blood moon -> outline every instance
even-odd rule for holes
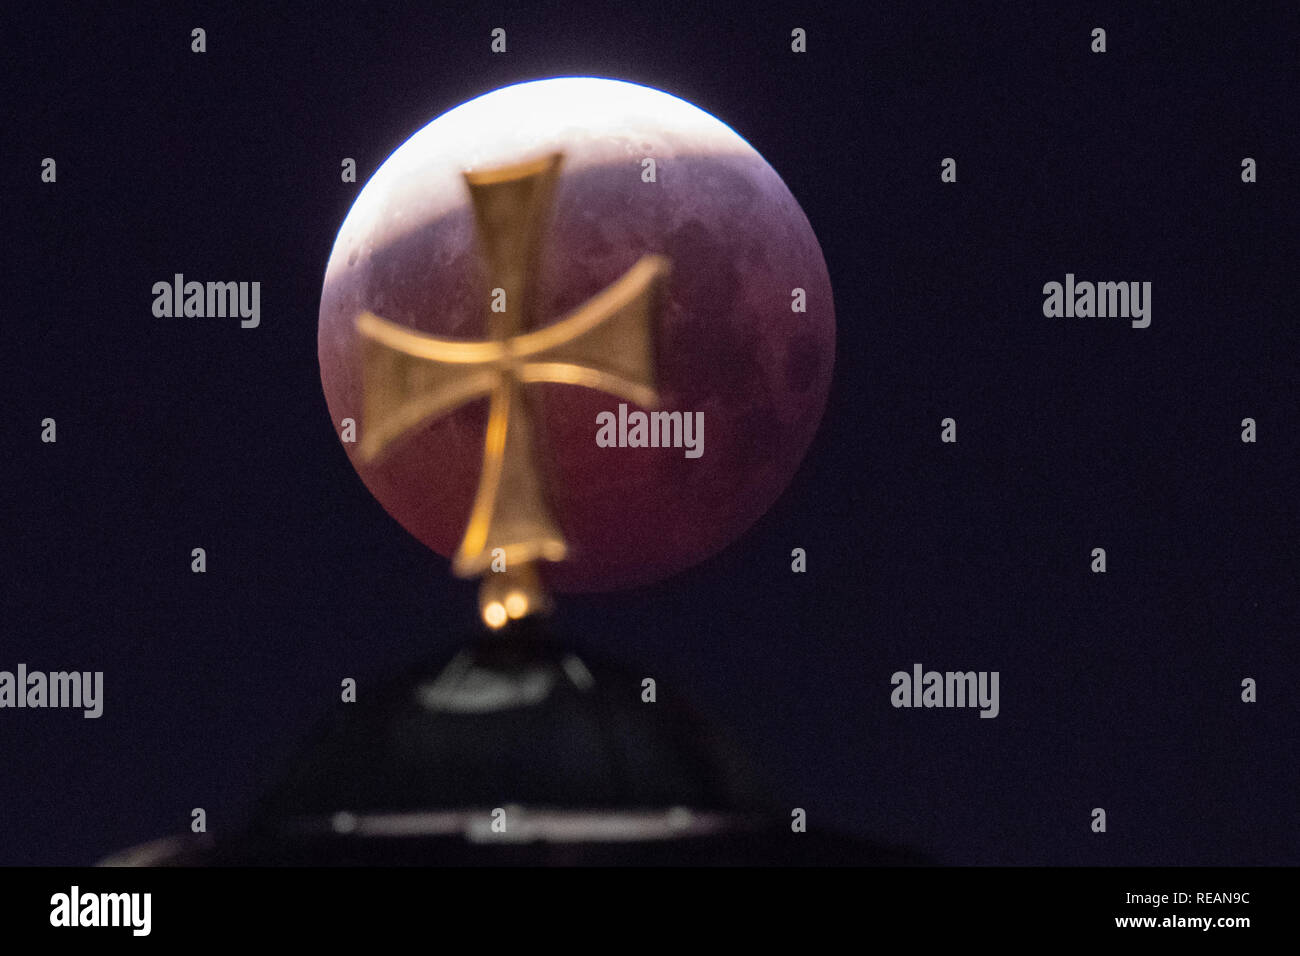
[[[536,314],[543,325],[569,312],[612,283],[647,252],[666,255],[672,270],[655,331],[660,409],[702,418],[705,441],[700,457],[685,456],[681,448],[613,446],[596,442],[601,413],[618,412],[619,398],[583,387],[550,383],[526,386],[535,413],[540,464],[555,517],[569,545],[569,558],[544,568],[550,586],[563,591],[600,591],[651,583],[697,563],[734,540],[771,506],[798,467],[824,410],[834,358],[834,313],[830,281],[817,239],[799,205],[772,167],[729,126],[671,94],[628,83],[598,78],[558,78],[514,85],[473,99],[432,121],[395,151],[367,183],[340,229],[327,267],[319,316],[319,358],[324,394],[337,429],[350,417],[363,429],[361,348],[354,319],[365,310],[425,333],[473,341],[484,338],[489,289],[462,174],[560,151],[565,157],[542,253]],[[422,542],[444,556],[452,554],[467,524],[480,469],[487,403],[481,399],[413,428],[376,462],[362,463],[354,443],[343,444],[362,480],[389,513]]]

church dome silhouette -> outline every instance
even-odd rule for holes
[[[532,808],[745,810],[756,807],[752,782],[738,756],[719,733],[665,689],[656,686],[654,702],[643,701],[642,679],[553,639],[538,618],[526,618],[499,632],[485,634],[434,667],[417,667],[341,711],[296,758],[284,779],[268,794],[258,814],[263,825],[284,824],[296,816],[331,813],[386,814],[480,807],[484,813],[511,804]]]
[[[247,827],[229,836],[185,835],[144,844],[104,861],[107,865],[443,865],[912,864],[929,862],[906,850],[878,846],[821,828],[792,827],[790,809],[778,807],[763,795],[756,777],[726,736],[661,685],[648,701],[641,678],[554,637],[546,618],[528,617],[494,632],[481,632],[447,659],[412,668],[340,709],[314,732],[258,802]]]

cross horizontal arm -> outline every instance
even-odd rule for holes
[[[456,346],[448,360],[439,349],[429,347],[429,338],[402,328],[369,313],[364,313],[356,322],[362,337],[362,366],[365,383],[362,409],[364,425],[358,450],[363,460],[373,460],[405,432],[427,419],[449,411],[471,400],[490,393],[499,378],[497,362],[492,360],[465,361],[464,354],[467,349],[482,350],[485,343],[454,343],[434,341],[445,346]]]
[[[477,341],[449,340],[413,331],[368,312],[363,312],[356,320],[357,331],[364,337],[416,358],[454,364],[482,364],[500,361],[507,353],[503,343],[495,340]]]
[[[548,326],[516,337],[510,343],[515,373],[523,382],[555,382],[599,389],[648,407],[656,404],[653,316],[657,315],[669,268],[666,257],[646,254],[612,285],[563,319]]]

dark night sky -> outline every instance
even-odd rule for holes
[[[0,668],[104,670],[106,715],[94,722],[73,711],[0,711],[0,864],[72,864],[188,827],[190,808],[206,807],[211,830],[234,825],[312,725],[336,706],[342,677],[371,681],[415,658],[451,649],[472,617],[475,591],[401,529],[366,492],[338,443],[322,397],[315,350],[320,284],[335,233],[366,177],[413,132],[465,99],[513,82],[556,75],[605,75],[665,89],[715,114],[747,138],[782,175],[820,236],[835,290],[839,349],[827,416],[799,474],[767,516],[722,554],[652,589],[563,600],[560,623],[628,668],[658,678],[729,728],[785,805],[806,807],[811,821],[967,864],[1246,864],[1299,862],[1295,756],[1300,523],[1297,512],[1297,211],[1300,12],[1188,14],[1181,5],[935,7],[715,9],[659,4],[564,4],[565,13],[449,5],[319,7],[309,15],[225,12],[219,7],[110,15],[42,6],[9,35],[4,149],[3,402],[5,533]],[[155,320],[150,287],[172,275],[262,282],[262,327],[244,332],[235,320]],[[1000,671],[1001,714],[891,708],[889,675],[912,666]],[[1153,323],[1042,317],[1042,285],[1070,271],[1082,279],[1152,281]],[[507,27],[511,52],[489,55],[488,32]],[[356,157],[361,184],[339,182],[341,157]],[[791,27],[809,30],[809,53],[789,53]],[[942,417],[958,419],[958,445],[938,442]],[[959,183],[939,183],[943,156],[958,158]],[[41,157],[58,159],[58,184],[39,182]],[[1109,53],[1088,52],[1092,27],[1107,28]],[[209,53],[189,53],[191,27],[207,29]],[[1109,573],[1089,574],[1089,552],[1106,547]],[[1259,704],[1239,701],[1242,677],[1259,680]],[[1090,833],[1089,810],[1107,808],[1109,832]],[[58,444],[39,443],[43,417],[58,419]],[[809,573],[789,572],[794,546],[808,549]],[[1240,183],[1243,156],[1258,160],[1259,183]],[[208,549],[208,574],[188,570],[194,546]],[[1258,444],[1238,440],[1245,416],[1259,421]]]

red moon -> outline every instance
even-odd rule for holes
[[[671,94],[620,81],[574,77],[522,83],[480,96],[430,122],[390,156],[362,190],[338,233],[326,271],[319,316],[319,359],[324,392],[336,431],[350,417],[362,429],[360,341],[354,322],[364,310],[430,335],[483,340],[489,292],[462,173],[563,151],[564,159],[542,256],[535,316],[542,325],[558,319],[613,283],[646,252],[668,256],[671,272],[656,327],[659,410],[703,413],[702,455],[688,458],[683,448],[599,447],[597,415],[618,411],[620,398],[580,386],[529,384],[541,470],[554,516],[570,547],[566,561],[541,566],[549,586],[564,592],[604,591],[653,583],[699,562],[734,541],[770,507],[795,472],[822,417],[831,378],[835,340],[832,289],[819,244],[797,201],[770,165],[728,125]],[[343,444],[362,480],[391,516],[426,545],[445,557],[453,554],[468,521],[481,466],[487,401],[481,399],[411,429],[374,463],[363,463],[353,442]]]

